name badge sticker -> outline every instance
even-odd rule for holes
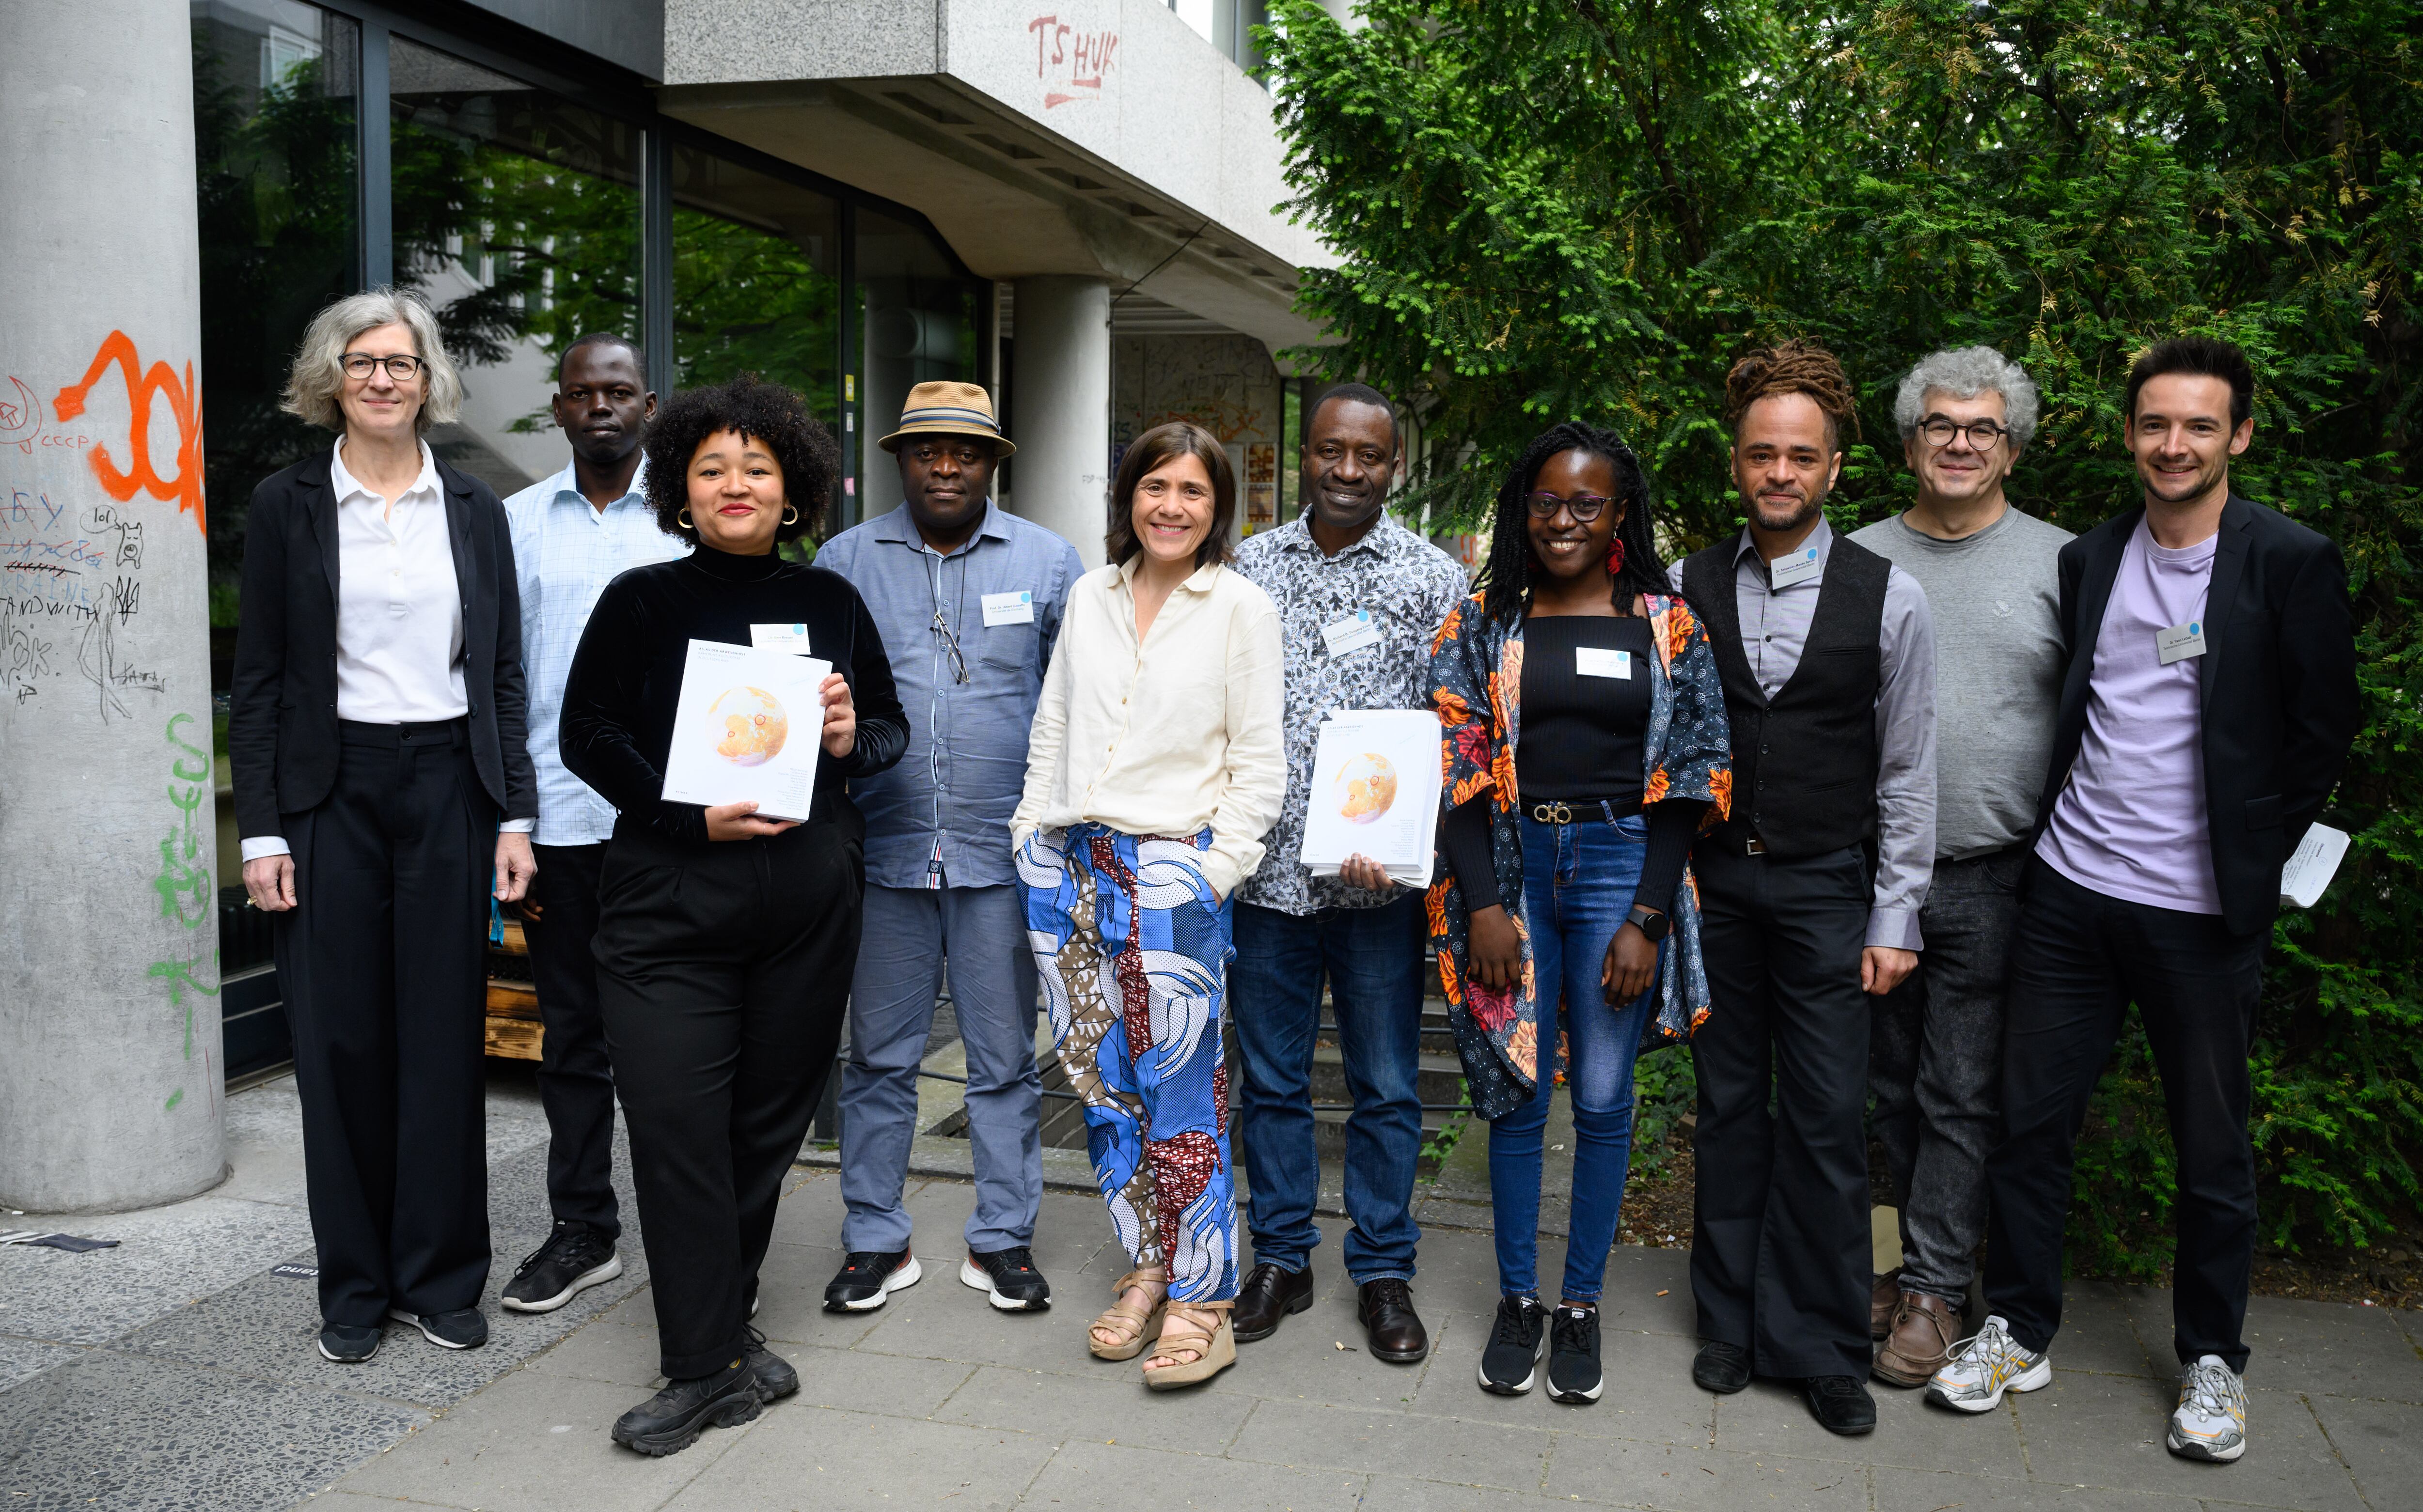
[[[1379,643],[1383,639],[1379,625],[1370,610],[1358,610],[1354,615],[1323,626],[1322,631],[1329,654],[1334,657],[1342,656]]]
[[[810,654],[808,631],[804,623],[776,624],[752,623],[751,627],[752,644],[754,648],[802,655]]]
[[[1805,581],[1818,575],[1822,564],[1815,546],[1806,546],[1791,554],[1772,560],[1768,565],[1771,590],[1781,590]]]
[[[1576,648],[1577,676],[1630,680],[1632,675],[1630,652],[1584,646]]]
[[[982,620],[986,627],[1034,623],[1033,593],[1027,591],[1017,591],[981,595]]]
[[[2157,630],[2157,652],[2162,666],[2169,666],[2180,660],[2203,655],[2208,650],[2200,620],[2193,620],[2184,623]]]

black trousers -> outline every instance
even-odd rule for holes
[[[2261,953],[2270,932],[2233,935],[2217,915],[2193,914],[2117,899],[2083,887],[2038,859],[2032,862],[2016,937],[2002,1083],[2004,1133],[1986,1162],[1989,1202],[1985,1296],[2022,1347],[2043,1351],[2060,1328],[2066,1221],[2071,1198],[2074,1144],[2130,1001],[2137,1003],[2160,1074],[2177,1158],[2178,1205],[2174,1290],[2175,1348],[2182,1363],[2213,1353],[2242,1374],[2249,1353],[2242,1337],[2257,1219],[2255,1163],[2248,1126],[2251,1088],[2248,1060],[2259,995]]]
[[[600,1004],[593,947],[598,921],[598,894],[607,846],[534,846],[538,871],[530,894],[539,915],[523,925],[543,1025],[543,1058],[536,1079],[550,1134],[546,1184],[553,1219],[586,1224],[612,1240],[621,1235],[616,1197],[611,1183],[614,1088]]]
[[[1859,979],[1870,903],[1870,882],[1860,848],[1789,859],[1720,854],[1704,845],[1694,854],[1713,1013],[1691,1042],[1699,1090],[1695,1147],[1697,1197],[1691,1271],[1701,1335],[1748,1350],[1755,1373],[1768,1377],[1867,1376],[1871,1360],[1868,1316],[1871,1244],[1863,1123],[1871,1009]]]
[[[863,879],[863,823],[846,799],[835,799],[837,813],[768,839],[687,846],[618,831],[606,857],[595,953],[606,1032],[629,1137],[643,1244],[651,1271],[664,1376],[677,1380],[709,1374],[739,1356],[784,1176],[799,1152],[838,1047],[860,937]]]
[[[317,1252],[322,1315],[327,1323],[375,1327],[391,1307],[420,1315],[476,1306],[490,1267],[484,1136],[484,943],[498,814],[473,767],[463,719],[434,725],[377,726],[341,722],[340,767],[329,797],[309,812],[280,816],[295,863],[297,908],[276,915],[275,953],[292,1029],[304,1129],[307,1188]]]

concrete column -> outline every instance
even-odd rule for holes
[[[0,68],[0,1204],[40,1212],[136,1207],[187,1196],[218,1183],[225,1169],[214,876],[214,759],[199,401],[198,265],[188,8],[151,0],[10,0]]]
[[[1104,562],[1103,541],[1112,475],[1109,467],[1111,377],[1108,281],[1079,276],[1039,276],[1016,280],[1012,387],[1015,393],[1012,440],[1017,446],[1012,500],[1016,512],[1055,531],[1075,545],[1089,567]]]

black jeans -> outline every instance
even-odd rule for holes
[[[620,1237],[620,1224],[611,1173],[614,1089],[600,1005],[593,945],[598,923],[598,895],[606,849],[603,843],[578,846],[534,846],[538,871],[530,893],[540,916],[523,924],[543,1024],[543,1058],[536,1079],[550,1134],[546,1185],[553,1219],[585,1223],[610,1240]]]
[[[2019,911],[2019,890],[2029,858],[2022,848],[1962,860],[1938,859],[1920,921],[1925,946],[1916,968],[1892,994],[1874,999],[1869,1078],[1874,1102],[1871,1131],[1884,1148],[1900,1216],[1903,1285],[1958,1304],[1964,1301],[1984,1236],[1986,1211],[1985,1158],[2000,1131],[1999,1095],[2010,946]]]
[[[798,1155],[838,1047],[860,937],[863,876],[862,820],[837,796],[836,813],[768,839],[689,845],[618,832],[606,856],[595,953],[608,1041],[629,1134],[643,1246],[650,1267],[664,1376],[679,1380],[714,1373],[747,1348],[746,1327],[784,1175]]]
[[[434,725],[383,726],[341,722],[340,764],[331,795],[311,811],[280,817],[294,859],[297,908],[274,915],[280,986],[292,1025],[322,1316],[326,1323],[377,1327],[391,1307],[426,1315],[477,1306],[490,1265],[484,1132],[484,941],[498,815],[474,769],[462,719]]]
[[[2251,1092],[2248,1060],[2259,995],[2261,953],[2270,932],[2232,935],[2218,915],[2192,914],[2114,898],[2083,887],[2038,859],[2032,861],[2013,955],[2011,1001],[2003,1072],[2004,1135],[1987,1161],[1990,1205],[1985,1298],[2021,1347],[2041,1352],[2060,1324],[2066,1220],[2072,1193],[2073,1149],[2090,1100],[2131,1000],[2138,1005],[2161,1077],[2178,1162],[2175,1347],[2182,1363],[2213,1353],[2242,1374],[2249,1353],[2241,1338],[2257,1220],[2254,1156],[2247,1126]]]
[[[1702,940],[1713,1000],[1711,1015],[1691,1041],[1698,1081],[1696,1156],[1697,1213],[1690,1267],[1701,1336],[1746,1349],[1758,1375],[1781,1378],[1868,1374],[1871,1357],[1868,1317],[1870,1239],[1863,1113],[1871,1009],[1859,979],[1870,903],[1870,883],[1860,847],[1797,858],[1729,856],[1703,844],[1693,858],[1702,906]]]

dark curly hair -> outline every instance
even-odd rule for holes
[[[1628,606],[1634,593],[1664,594],[1671,591],[1657,552],[1645,478],[1633,452],[1614,431],[1575,422],[1560,422],[1532,439],[1499,488],[1489,559],[1481,578],[1486,618],[1518,618],[1528,606],[1535,561],[1528,529],[1528,511],[1525,498],[1547,461],[1563,452],[1576,451],[1608,461],[1616,480],[1616,500],[1623,512],[1615,535],[1623,546],[1623,564],[1612,590],[1618,606]]]
[[[1797,339],[1747,353],[1734,363],[1727,374],[1723,417],[1727,428],[1737,433],[1743,415],[1757,400],[1773,395],[1797,392],[1809,397],[1828,418],[1829,439],[1837,451],[1842,450],[1842,434],[1846,428],[1858,434],[1855,390],[1836,356],[1820,345]]]
[[[700,445],[716,433],[730,430],[768,448],[780,468],[786,502],[796,508],[796,517],[777,528],[778,543],[819,532],[840,466],[839,450],[829,430],[810,415],[802,399],[789,388],[744,372],[722,384],[679,391],[662,408],[644,438],[648,500],[661,529],[697,546],[697,530],[679,522],[688,506],[688,468]]]

